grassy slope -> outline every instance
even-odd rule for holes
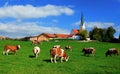
[[[19,44],[21,45],[21,49],[17,52],[17,55],[13,55],[13,54],[7,56],[5,55],[0,54],[0,73],[3,74],[74,74],[108,74],[106,73],[112,74],[116,74],[120,73],[120,56],[116,57],[115,56],[109,57],[105,57],[104,53],[108,48],[115,47],[120,49],[120,44],[107,43],[97,42],[84,42],[72,41],[68,41],[52,42],[54,41],[48,42],[44,42],[42,45],[38,44],[37,47],[38,45],[41,49],[41,52],[37,60],[34,58],[28,57],[33,55],[33,52],[32,52],[34,45],[30,45],[32,44],[30,42],[20,41],[12,41],[8,40],[6,41],[0,41],[0,53],[2,53],[4,48],[5,43],[6,44],[15,45]],[[63,47],[67,45],[71,45],[73,49],[73,51],[72,52],[68,51],[67,52],[70,57],[69,61],[61,63],[58,60],[57,64],[51,63],[50,64],[50,59],[49,50],[53,45],[57,45],[57,44],[61,45]],[[88,57],[82,56],[82,55],[81,51],[83,47],[93,47],[96,49],[95,56],[93,57]]]

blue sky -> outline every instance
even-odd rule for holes
[[[80,22],[81,16],[81,12],[83,12],[84,16],[85,26],[88,31],[92,30],[94,26],[96,26],[100,28],[106,28],[110,26],[113,26],[116,31],[115,36],[116,37],[118,37],[120,33],[120,0],[0,0],[0,35],[1,35],[13,38],[17,38],[29,36],[33,36],[38,35],[44,32],[45,33],[64,33],[68,34],[70,33],[72,29],[79,29]]]

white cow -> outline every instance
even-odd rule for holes
[[[33,52],[36,58],[37,58],[39,53],[40,53],[40,48],[37,46],[35,46],[33,50]]]

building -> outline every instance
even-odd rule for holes
[[[56,35],[47,33],[43,33],[39,35],[38,35],[37,39],[39,40],[37,41],[49,41],[51,39],[55,38],[55,36]]]
[[[0,40],[6,40],[6,37],[4,36],[0,36]]]
[[[80,37],[79,32],[82,30],[87,30],[85,28],[84,19],[83,12],[81,15],[81,21],[79,29],[72,29],[71,33],[70,34],[70,38],[74,39],[78,39],[79,41]]]

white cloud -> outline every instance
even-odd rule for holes
[[[109,22],[86,22],[84,23],[87,29],[88,28],[92,28],[96,27],[101,28],[108,28],[106,27],[114,26],[116,24]],[[71,25],[78,26],[80,25],[80,21],[74,23]]]
[[[102,28],[108,28],[106,27],[114,26],[116,24],[109,22],[85,22],[86,27],[91,28],[95,27]]]
[[[118,31],[120,34],[120,26],[116,26],[118,27],[115,27],[116,31]]]
[[[37,25],[37,23],[30,22],[32,23],[26,22],[28,23],[18,23],[20,24],[14,23],[0,23],[0,33],[5,36],[14,38],[18,38],[22,37],[31,36],[38,35],[42,33],[69,33],[69,31],[67,30],[56,27],[46,27]]]
[[[70,8],[65,6],[63,6],[49,5],[36,7],[31,5],[27,5],[23,6],[24,5],[18,5],[10,6],[6,5],[9,3],[6,3],[4,7],[0,7],[0,18],[6,17],[17,18],[40,18],[50,16],[56,16],[64,14],[67,15],[72,15],[74,12],[75,11]]]

